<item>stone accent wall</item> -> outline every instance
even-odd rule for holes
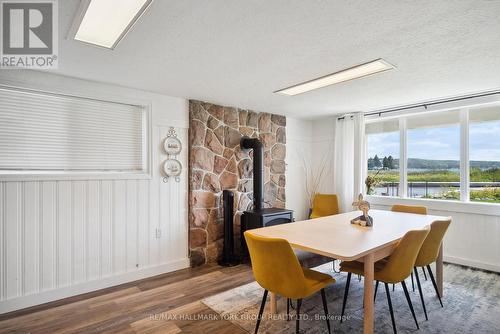
[[[235,241],[235,250],[240,251],[240,216],[243,211],[252,208],[253,204],[252,190],[253,186],[253,174],[252,155],[240,149],[239,143],[242,136],[257,137],[262,141],[265,151],[264,155],[265,173],[264,199],[266,207],[285,207],[285,194],[286,118],[282,116],[223,106],[191,100],[189,104],[190,121],[189,136],[189,164],[190,186],[189,193],[190,209],[189,216],[191,265],[195,266],[216,261],[221,257],[223,245],[223,215],[222,190],[228,189],[234,191],[235,211],[234,223]]]

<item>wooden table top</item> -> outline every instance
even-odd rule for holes
[[[356,211],[330,216],[284,224],[250,230],[249,232],[260,236],[286,239],[292,247],[333,258],[346,261],[351,261],[362,257],[367,254],[399,241],[408,231],[427,228],[433,221],[451,219],[449,217],[403,213],[379,210],[370,210],[369,214],[374,220],[373,227],[363,227],[350,223],[351,219],[361,216],[361,211]]]

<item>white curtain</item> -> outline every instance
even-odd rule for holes
[[[365,126],[363,114],[359,113],[357,114],[347,115],[342,119],[337,119],[335,124],[334,161],[333,167],[334,169],[334,187],[339,200],[342,212],[353,211],[352,203],[357,197],[359,193],[364,193],[364,183],[366,171],[365,160]]]

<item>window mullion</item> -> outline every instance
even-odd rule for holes
[[[460,127],[461,131],[460,140],[460,200],[466,202],[470,201],[470,190],[469,186],[470,180],[469,152],[469,108],[465,108],[460,110]]]
[[[407,188],[408,190],[407,181],[407,139],[406,122],[406,118],[400,118],[399,121],[400,145],[400,150],[399,173],[400,178],[399,189],[399,193],[400,197],[407,198]]]

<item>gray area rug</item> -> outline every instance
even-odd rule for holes
[[[444,267],[444,308],[441,308],[430,279],[426,282],[419,269],[429,320],[426,322],[417,289],[412,293],[410,278],[406,281],[421,330],[417,330],[404,295],[402,287],[399,283],[394,292],[390,289],[398,333],[500,333],[500,275],[449,264]],[[333,333],[363,333],[363,309],[362,305],[363,281],[359,282],[354,274],[351,283],[343,324],[339,322],[346,277],[345,273],[333,273],[331,263],[320,266],[315,269],[333,276],[337,281],[326,290],[330,316],[337,318],[331,321]],[[252,334],[264,290],[254,282],[205,299],[202,302],[228,320]],[[319,293],[304,300],[302,306],[301,333],[327,333],[325,320],[319,317],[324,315]],[[258,333],[295,333],[295,318],[286,322],[286,299],[278,298],[278,314],[273,316],[269,314],[269,296]],[[380,284],[375,307],[375,332],[380,333],[392,333],[392,326],[384,286]],[[295,317],[294,309],[290,313]]]

